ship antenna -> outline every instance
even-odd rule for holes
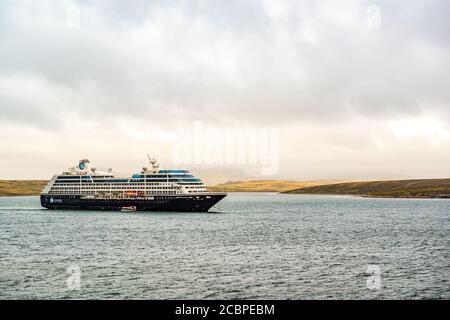
[[[148,159],[150,164],[155,171],[158,170],[159,166],[159,164],[155,158],[154,157],[150,157],[147,153],[147,157]]]

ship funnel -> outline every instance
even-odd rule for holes
[[[87,159],[81,159],[83,160],[79,160],[78,170],[79,169],[81,171],[89,171],[89,167],[90,161]]]
[[[158,170],[159,168],[159,164],[155,158],[154,157],[150,157],[148,154],[147,157],[151,166],[154,170]]]

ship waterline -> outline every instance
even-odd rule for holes
[[[159,169],[159,165],[154,158],[149,158],[151,169],[144,167],[139,174],[134,174],[130,177],[118,177],[109,170],[102,172],[90,167],[90,163],[88,159],[80,160],[78,166],[71,168],[60,175],[55,175],[46,186],[40,196],[41,205],[47,209],[113,210],[120,210],[125,207],[133,207],[138,211],[154,211],[205,212],[226,196],[226,193],[212,192],[207,192],[203,182],[187,170],[173,170]]]
[[[90,210],[120,210],[124,207],[135,206],[137,211],[165,211],[188,212],[206,212],[227,195],[225,194],[214,193],[216,194],[200,195],[172,196],[159,196],[139,198],[99,198],[95,199],[78,196],[59,196],[41,195],[41,205],[49,209]]]

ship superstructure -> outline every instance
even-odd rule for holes
[[[135,207],[137,211],[145,210],[160,211],[208,211],[212,206],[225,197],[226,193],[212,193],[207,191],[202,181],[193,175],[189,170],[179,169],[160,169],[157,161],[149,156],[149,167],[143,167],[141,171],[128,177],[122,177],[113,173],[111,169],[102,171],[92,168],[88,159],[80,160],[77,167],[70,168],[59,175],[54,175],[41,194],[41,206],[52,209],[84,209],[107,210],[120,210],[124,207]]]

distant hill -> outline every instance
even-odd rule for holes
[[[387,197],[410,198],[450,198],[450,179],[419,179],[415,180],[401,180],[379,181],[358,182],[331,184],[301,188],[284,192],[291,194],[318,194],[341,195],[355,195],[373,197]]]
[[[39,195],[48,181],[44,180],[0,180],[0,196],[22,196]]]
[[[228,181],[248,180],[252,178],[247,176],[243,170],[236,168],[227,168],[213,167],[215,168],[204,167],[202,168],[194,167],[189,169],[194,175],[200,178],[207,185],[215,185],[220,183],[224,183]]]
[[[283,180],[250,180],[248,181],[232,181],[211,186],[206,187],[208,191],[217,192],[224,192],[222,191],[231,192],[281,192],[300,188],[323,185],[342,182],[349,180],[321,180],[305,181]]]
[[[305,181],[283,180],[267,180],[233,181],[207,187],[208,191],[223,192],[280,192],[290,194],[317,194],[340,195],[354,195],[372,197],[426,198],[450,198],[450,179],[419,179],[415,180],[396,180],[376,181],[350,182],[342,180],[323,180]],[[39,195],[48,181],[44,180],[0,180],[0,196],[24,196]]]
[[[271,180],[254,180],[250,181],[236,181],[223,183],[211,186],[207,186],[208,191],[212,191],[243,192],[279,192],[296,189],[303,187],[315,186],[320,185],[341,182],[345,180],[328,180],[306,181]],[[15,196],[38,195],[40,194],[47,182],[46,180],[0,180],[0,196]]]
[[[216,185],[206,187],[210,191],[221,191],[225,190],[228,192],[280,192],[299,188],[340,182],[344,180],[328,180],[306,181],[269,180],[254,180],[252,181],[236,181],[223,183]],[[48,181],[44,180],[0,180],[0,196],[14,196],[39,195]]]

